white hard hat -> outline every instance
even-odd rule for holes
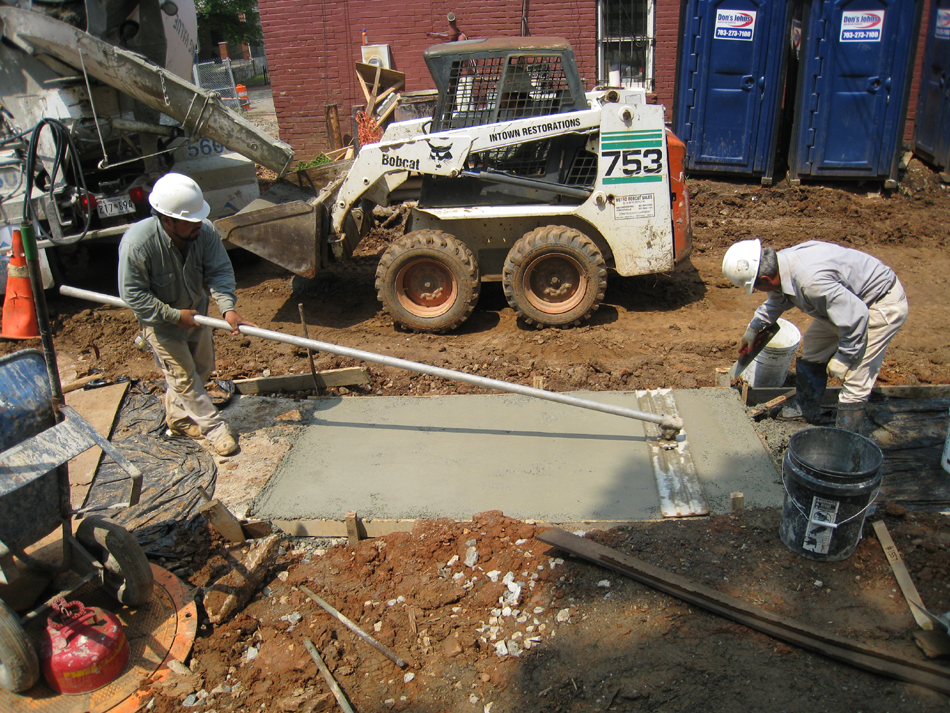
[[[758,276],[758,270],[761,258],[761,241],[757,239],[739,241],[729,248],[724,257],[722,268],[723,275],[735,285],[744,289],[751,296]]]
[[[160,178],[155,184],[149,196],[149,203],[159,214],[190,222],[200,222],[207,217],[210,212],[210,206],[203,198],[202,191],[194,180],[184,175],[176,173],[168,173]]]

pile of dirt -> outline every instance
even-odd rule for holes
[[[286,541],[286,555],[261,593],[233,620],[213,628],[203,622],[190,664],[191,676],[175,676],[149,692],[155,713],[188,708],[211,711],[320,711],[334,708],[331,691],[304,645],[310,639],[356,711],[477,711],[486,713],[633,710],[694,711],[698,705],[713,710],[739,710],[753,697],[759,707],[784,711],[845,710],[945,711],[948,696],[850,667],[760,634],[592,564],[577,560],[536,540],[539,527],[487,511],[466,524],[445,520],[419,521],[413,531],[315,551],[311,540]],[[588,538],[751,605],[917,663],[926,660],[913,641],[914,622],[870,524],[854,555],[842,562],[811,562],[783,545],[778,536],[780,513],[769,510],[751,510],[710,518],[645,523],[586,534]],[[924,600],[934,612],[950,610],[950,525],[946,517],[889,507],[872,516],[884,520]],[[224,545],[207,537],[204,566],[199,561],[188,578],[200,595],[228,565]],[[302,587],[320,597],[409,664],[402,670],[314,603]]]

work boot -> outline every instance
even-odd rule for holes
[[[233,435],[228,430],[224,434],[211,444],[216,453],[222,456],[230,456],[235,454],[239,451],[239,447]]]
[[[785,421],[802,420],[810,424],[816,425],[821,422],[821,402],[827,383],[826,365],[803,360],[799,358],[796,362],[796,397],[794,403],[783,406],[774,418]]]
[[[166,436],[173,437],[186,437],[194,439],[200,438],[202,434],[197,424],[190,421],[186,421],[175,424],[167,424]]]
[[[855,403],[839,403],[835,421],[835,427],[852,432],[865,437],[869,436],[872,430],[870,421],[866,415],[866,402],[857,402]]]

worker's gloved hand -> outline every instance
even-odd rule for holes
[[[835,356],[828,364],[827,369],[828,375],[838,379],[843,382],[845,380],[850,367]]]
[[[749,327],[740,339],[739,348],[739,354],[743,355],[748,352],[759,333],[759,331]]]

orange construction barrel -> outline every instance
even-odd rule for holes
[[[239,103],[242,109],[250,109],[250,104],[246,86],[242,84],[239,84],[235,86]]]

